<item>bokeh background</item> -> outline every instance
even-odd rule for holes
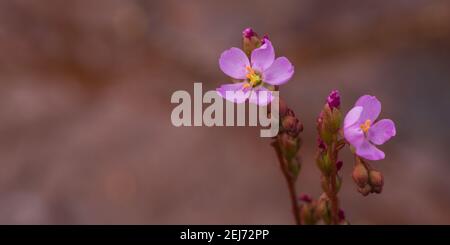
[[[281,94],[304,122],[303,168],[298,185],[299,192],[320,196],[319,173],[314,163],[315,141],[315,119],[330,89],[338,89],[342,92],[344,110],[348,111],[361,94],[375,94],[383,103],[382,118],[392,118],[397,124],[397,136],[381,147],[387,154],[386,159],[372,164],[386,175],[383,194],[363,197],[357,192],[350,176],[353,162],[348,152],[342,153],[344,184],[340,197],[348,219],[354,224],[450,224],[450,154],[448,142],[450,135],[450,2],[429,0],[371,1],[352,0],[340,1],[208,1],[40,0],[0,1],[0,224],[293,224],[287,189],[268,139],[259,138],[259,128],[239,127],[173,127],[169,117],[175,105],[170,103],[171,94],[178,89],[193,92],[193,82],[203,82],[204,90],[210,90],[229,80],[218,68],[218,57],[223,50],[241,44],[241,30],[251,25],[260,34],[268,33],[279,55],[287,56],[295,65],[296,73],[291,81],[281,88]]]

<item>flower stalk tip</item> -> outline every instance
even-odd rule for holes
[[[330,108],[333,109],[335,108],[338,109],[340,108],[340,102],[341,104],[340,98],[340,94],[338,90],[333,90],[329,95],[327,98],[327,103]]]
[[[249,39],[255,36],[256,36],[258,35],[254,32],[252,28],[248,27],[249,28],[244,29],[242,33],[244,38],[248,38]]]

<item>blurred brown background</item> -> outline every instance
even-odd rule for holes
[[[344,184],[340,200],[349,220],[356,224],[450,224],[450,153],[448,149],[450,134],[450,1],[414,0],[392,1],[296,1],[176,1],[72,0],[12,1],[0,1],[0,224],[293,224],[287,189],[268,139],[259,138],[259,128],[195,127],[174,128],[170,121],[171,110],[170,95],[181,88],[192,93],[194,82],[203,82],[204,91],[212,89],[229,80],[218,68],[218,57],[222,51],[232,46],[239,46],[242,29],[251,25],[260,34],[269,33],[278,55],[286,56],[297,66],[294,78],[281,89],[281,94],[302,119],[305,125],[303,154],[304,162],[298,189],[315,197],[320,196],[319,173],[314,163],[315,119],[329,91],[338,88],[342,93],[344,110],[348,111],[361,94],[375,94],[383,103],[382,118],[391,118],[397,123],[397,136],[381,147],[387,154],[386,159],[372,164],[385,174],[385,188],[383,194],[364,197],[357,193],[350,176],[352,166],[351,155],[344,152]]]

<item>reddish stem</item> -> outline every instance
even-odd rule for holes
[[[328,154],[331,162],[331,166],[332,170],[330,176],[329,176],[331,184],[331,189],[329,192],[329,196],[331,204],[332,223],[334,224],[338,224],[339,222],[338,211],[339,213],[339,204],[337,196],[337,185],[336,180],[337,176],[336,159],[337,152],[334,146],[336,144],[332,144],[332,146],[328,148]]]
[[[297,197],[295,185],[295,182],[288,170],[287,168],[288,166],[282,154],[281,149],[279,145],[278,138],[277,141],[273,142],[272,146],[275,148],[280,165],[280,167],[285,178],[288,186],[291,201],[293,216],[294,214],[295,221],[297,225],[301,225],[302,224],[300,216],[300,209],[297,201]]]

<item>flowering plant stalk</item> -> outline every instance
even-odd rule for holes
[[[345,145],[345,141],[340,136],[341,121],[340,102],[340,96],[338,91],[332,91],[327,100],[327,102],[324,107],[317,120],[318,140],[318,151],[316,159],[316,163],[321,172],[321,185],[324,192],[328,198],[330,209],[329,215],[322,215],[325,223],[330,224],[337,224],[340,222],[339,215],[339,206],[338,193],[340,189],[342,181],[342,177],[338,175],[338,171],[342,168],[342,161],[338,161],[338,153]]]
[[[316,128],[318,133],[316,161],[317,166],[321,172],[321,186],[324,193],[317,199],[313,199],[308,194],[298,195],[296,189],[296,184],[301,168],[301,160],[299,152],[302,141],[300,134],[303,130],[303,125],[292,109],[289,108],[284,100],[279,99],[279,132],[272,140],[271,144],[276,153],[280,168],[287,183],[295,224],[349,224],[340,205],[338,194],[342,186],[343,178],[340,173],[343,163],[339,158],[339,153],[347,144],[355,157],[355,163],[351,178],[356,183],[358,192],[365,196],[371,193],[381,193],[384,181],[382,173],[374,169],[368,161],[377,161],[385,158],[385,153],[375,146],[383,144],[397,134],[394,122],[389,119],[383,119],[375,122],[381,111],[381,104],[375,96],[365,95],[359,98],[353,107],[342,120],[340,91],[333,90],[329,95],[323,108],[319,115]],[[219,61],[221,70],[237,82],[223,85],[217,89],[217,93],[225,99],[237,103],[243,103],[247,101],[262,106],[270,104],[274,100],[273,92],[279,90],[279,86],[289,81],[294,73],[294,67],[286,57],[275,58],[274,47],[266,34],[262,39],[250,28],[243,30],[243,50],[236,48],[232,48],[223,52]]]
[[[303,131],[303,126],[292,110],[288,108],[283,100],[280,100],[280,105],[281,130],[277,136],[273,139],[272,145],[275,149],[280,166],[280,168],[287,183],[290,196],[293,214],[296,224],[303,224],[301,217],[300,208],[298,204],[298,200],[295,184],[301,168],[301,160],[298,154],[301,143],[300,132]]]

